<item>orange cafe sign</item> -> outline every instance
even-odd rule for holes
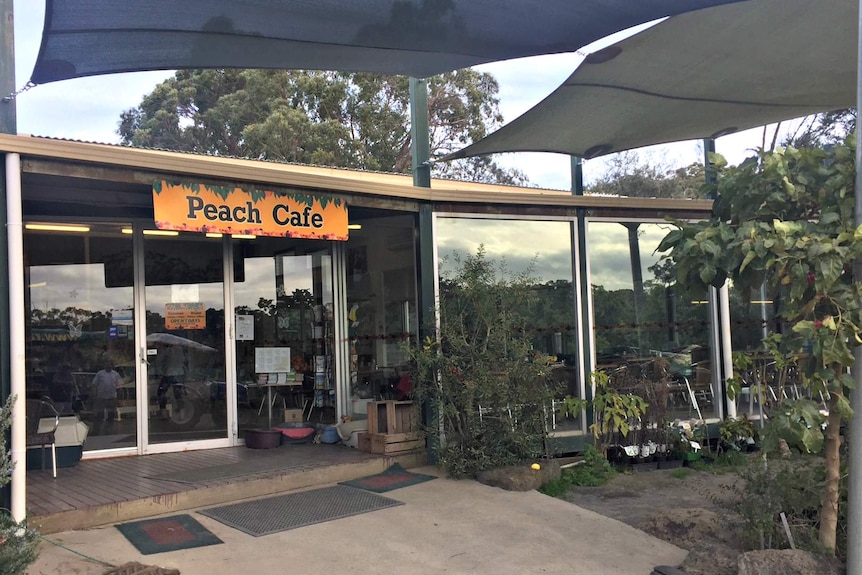
[[[271,191],[225,186],[213,186],[191,183],[177,183],[161,180],[153,184],[153,202],[156,227],[165,230],[300,238],[343,241],[348,239],[348,219],[346,203],[341,199],[301,194],[278,194]]]

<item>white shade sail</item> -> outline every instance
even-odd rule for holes
[[[643,146],[698,138],[713,137],[790,118],[854,106],[856,98],[858,0],[752,0],[674,16],[640,33],[590,55],[560,87],[532,109],[490,135],[446,158],[450,159],[499,152],[524,151],[556,152],[589,158]]]

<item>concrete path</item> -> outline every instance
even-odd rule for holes
[[[376,575],[472,574],[649,575],[655,565],[679,565],[688,553],[615,520],[536,492],[509,492],[470,481],[438,479],[383,494],[405,505],[255,538],[195,512],[190,512],[197,520],[225,542],[221,545],[143,556],[113,526],[54,534],[47,538],[65,547],[44,543],[38,561],[28,571],[28,575],[102,575],[109,567],[83,559],[78,553],[118,566],[130,561],[179,569],[182,575],[287,574]],[[438,474],[434,468],[423,468],[415,471]]]

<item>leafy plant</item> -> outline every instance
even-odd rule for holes
[[[442,278],[438,310],[440,322],[438,338],[429,338],[408,350],[414,366],[414,395],[431,406],[438,418],[426,430],[432,439],[440,465],[455,477],[474,475],[482,470],[547,455],[547,409],[557,392],[550,375],[555,358],[534,354],[531,340],[526,336],[532,309],[536,303],[535,282],[529,273],[509,274],[504,262],[495,262],[486,256],[481,246],[476,254],[462,259],[456,257],[457,269]]]
[[[24,573],[25,569],[36,560],[38,553],[38,535],[36,531],[27,527],[26,521],[16,522],[8,511],[0,509],[0,573],[7,575],[18,575]],[[16,396],[10,396],[0,410],[0,487],[9,483],[12,470],[11,453],[7,450],[6,437],[11,426],[12,410]]]
[[[579,464],[563,470],[560,478],[543,486],[539,491],[547,495],[555,497],[562,495],[572,486],[602,486],[615,475],[616,471],[602,454],[591,445],[586,447],[583,456],[583,461]]]
[[[824,548],[835,550],[839,512],[841,424],[853,415],[847,396],[856,383],[849,372],[854,363],[853,347],[862,342],[862,282],[853,273],[853,263],[862,256],[862,226],[855,225],[855,137],[848,138],[844,144],[824,149],[780,149],[774,152],[761,152],[732,169],[717,154],[709,157],[720,173],[717,184],[707,186],[710,193],[717,195],[709,221],[682,222],[661,241],[658,251],[669,251],[682,284],[721,286],[730,279],[744,294],[763,287],[781,303],[777,315],[786,328],[770,352],[776,358],[791,358],[810,348],[802,380],[812,394],[828,397],[825,448],[826,490],[821,502],[820,543]]]
[[[719,426],[719,433],[720,447],[725,450],[731,450],[740,451],[746,443],[748,439],[756,439],[758,434],[757,429],[753,422],[744,415],[739,418],[727,418],[722,421]]]
[[[768,451],[777,451],[779,439],[784,439],[789,447],[797,449],[800,453],[817,454],[822,450],[824,442],[822,427],[826,420],[825,416],[820,412],[820,406],[811,400],[802,399],[785,401],[779,408],[771,410],[770,419],[763,431],[763,448]]]
[[[614,437],[618,433],[623,437],[627,437],[633,426],[638,425],[648,406],[647,402],[640,396],[630,393],[622,393],[610,385],[610,380],[607,374],[603,372],[590,372],[590,379],[594,389],[592,401],[570,396],[566,397],[562,409],[564,415],[570,413],[576,415],[585,409],[593,409],[593,422],[590,426],[591,431],[605,457]]]

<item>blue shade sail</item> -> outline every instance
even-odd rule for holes
[[[42,44],[31,81],[38,84],[78,77],[133,71],[197,68],[244,68],[313,69],[374,72],[422,77],[483,63],[543,54],[570,52],[613,33],[666,16],[739,1],[730,0],[239,0],[47,0]]]

